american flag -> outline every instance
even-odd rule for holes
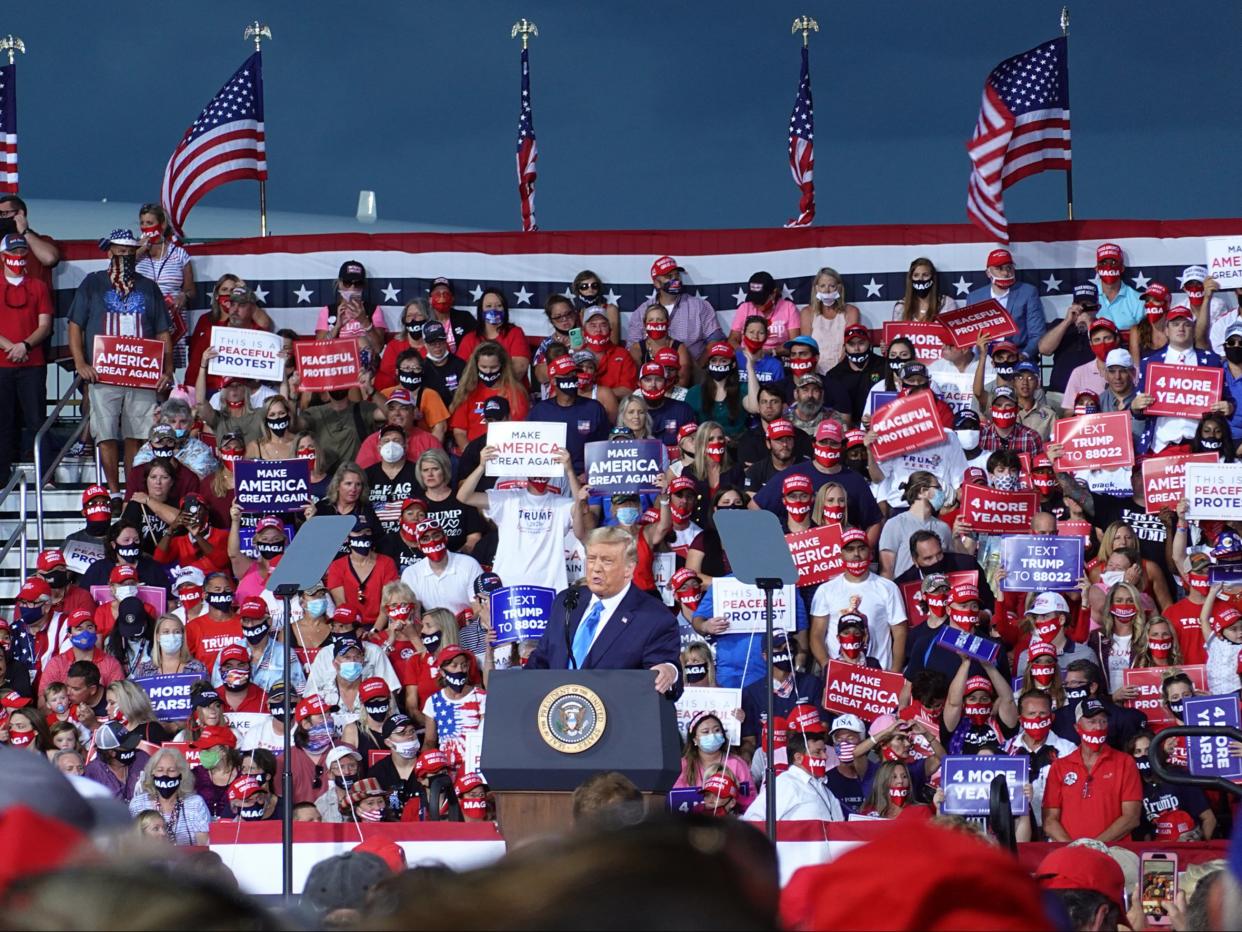
[[[16,68],[15,63],[0,67],[0,155],[3,161],[0,165],[0,193],[18,193],[17,114],[16,103]]]
[[[528,49],[523,48],[521,54],[521,107],[516,149],[516,164],[522,215],[522,229],[526,232],[537,230],[534,207],[534,191],[537,174],[536,167],[538,151],[533,121],[530,93]]]
[[[167,164],[160,198],[176,234],[181,235],[186,217],[199,199],[214,188],[233,181],[254,179],[261,182],[267,179],[265,147],[261,53],[255,51],[212,99],[186,132]]]
[[[1059,37],[1001,63],[991,72],[985,85],[978,122],[967,148],[973,166],[968,191],[967,212],[973,221],[1002,242],[1009,242],[1002,196],[1003,190],[1025,177],[1047,170],[1070,170],[1071,160],[1067,38]]]
[[[799,207],[800,213],[798,217],[788,222],[787,227],[808,226],[813,221],[815,212],[813,171],[814,159],[813,141],[814,131],[813,107],[809,71],[809,58],[808,49],[805,45],[802,49],[800,81],[794,107],[790,119],[788,148],[791,171],[796,184],[800,187],[802,193]]]

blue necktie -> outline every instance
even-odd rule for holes
[[[584,665],[591,648],[596,630],[600,622],[603,610],[603,601],[596,601],[593,606],[580,623],[573,638],[572,651],[576,667],[581,669]]]

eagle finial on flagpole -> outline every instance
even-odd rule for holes
[[[26,49],[23,41],[18,37],[9,34],[0,39],[0,51],[7,51],[8,55],[8,63],[11,65],[15,63],[15,53],[19,52],[24,54]]]
[[[535,23],[523,18],[513,25],[511,32],[511,38],[515,38],[521,36],[523,50],[527,49],[529,37],[538,37],[539,33]]]
[[[256,52],[261,51],[261,42],[263,39],[272,40],[272,33],[268,25],[256,20],[245,28],[243,38],[247,41],[253,38]]]
[[[818,32],[819,28],[818,23],[811,17],[804,15],[794,19],[791,31],[793,33],[801,32],[804,47],[808,45],[809,32],[813,31]]]

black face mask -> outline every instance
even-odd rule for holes
[[[269,560],[282,554],[285,550],[285,542],[255,541],[254,544],[256,551],[264,558]]]
[[[994,367],[995,374],[1000,378],[1008,380],[1012,379],[1016,370],[1016,364],[1012,363],[1007,363],[1003,364],[996,364]]]
[[[386,715],[390,707],[390,703],[372,703],[364,706],[368,714],[377,719],[383,719]]]
[[[1068,702],[1073,703],[1079,702],[1087,697],[1089,687],[1085,686],[1071,688],[1065,688],[1064,693]]]
[[[704,664],[692,664],[684,667],[684,671],[687,683],[695,683],[703,681],[707,678],[707,666]]]
[[[777,669],[787,672],[792,671],[792,659],[788,652],[778,653],[773,655],[773,666]]]
[[[1136,766],[1140,773],[1140,774],[1145,776],[1149,774],[1151,770],[1151,763],[1149,758],[1145,755],[1135,758]]]
[[[165,799],[169,799],[176,794],[181,784],[181,777],[174,777],[154,776],[152,780],[153,785],[161,797]]]
[[[569,379],[556,379],[556,385],[558,390],[567,395],[576,395],[578,390],[578,382],[576,377]]]
[[[344,777],[338,776],[333,779],[334,785],[341,790],[347,791],[356,783],[358,778],[355,776],[350,776]]]
[[[45,577],[48,584],[52,589],[63,589],[68,585],[69,579],[68,572],[64,570],[54,570]]]
[[[442,675],[446,683],[455,690],[460,690],[464,688],[469,681],[469,677],[467,673],[453,673],[442,671]]]
[[[266,420],[266,424],[271,433],[277,436],[282,436],[287,432],[290,422],[289,417],[278,419],[270,419]]]
[[[115,753],[116,759],[122,764],[127,766],[133,762],[136,756],[136,749],[130,750],[117,750]]]
[[[846,358],[852,365],[860,367],[865,366],[872,354],[869,350],[858,353],[846,353]]]
[[[478,373],[478,378],[481,383],[489,387],[496,385],[501,377],[501,371],[489,372],[484,372],[480,370]]]
[[[350,538],[349,543],[350,549],[357,554],[361,556],[365,556],[371,553],[373,546],[373,540],[369,537],[361,538]]]
[[[126,546],[117,546],[116,551],[120,559],[130,563],[135,562],[140,553],[140,547],[137,545],[128,545]]]
[[[1223,440],[1219,439],[1211,439],[1203,437],[1198,440],[1198,445],[1204,452],[1219,452],[1223,447]]]
[[[715,365],[709,364],[707,367],[708,374],[714,380],[719,382],[726,380],[734,370],[733,365]]]
[[[426,634],[422,635],[422,641],[425,647],[429,652],[434,653],[438,651],[442,637],[441,633],[437,632],[432,634]]]
[[[399,371],[398,376],[398,380],[399,384],[407,389],[412,390],[421,387],[423,379],[422,372]]]
[[[227,612],[231,610],[233,606],[233,593],[229,592],[210,592],[205,594],[205,599],[210,607],[222,612]]]
[[[1229,362],[1238,365],[1242,365],[1242,347],[1232,346],[1226,346],[1224,349],[1226,358]]]
[[[267,635],[271,627],[266,623],[260,626],[251,628],[243,628],[243,634],[247,641],[252,645],[256,645],[262,642]]]
[[[1175,701],[1169,701],[1167,704],[1170,711],[1179,722],[1184,721],[1184,700],[1177,700]]]
[[[899,371],[905,364],[912,361],[911,359],[901,358],[889,358],[887,362],[890,370],[895,373]]]
[[[405,324],[406,331],[414,340],[421,340],[425,321],[410,321]]]
[[[925,296],[930,293],[934,284],[933,280],[929,279],[927,280],[912,280],[912,288],[915,294],[921,296]]]

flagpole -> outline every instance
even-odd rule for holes
[[[15,64],[15,52],[25,53],[26,49],[23,40],[10,34],[0,38],[0,51],[7,51],[8,55],[8,64],[12,65]]]
[[[272,36],[270,28],[257,20],[245,28],[243,37],[245,41],[253,40],[256,53],[261,53],[261,43],[263,39],[271,40]],[[265,179],[258,182],[259,188],[260,237],[268,237],[266,185]]]
[[[511,29],[511,38],[521,37],[521,101],[517,153],[517,173],[523,232],[533,232],[538,230],[534,206],[535,183],[537,176],[536,165],[538,152],[533,123],[529,85],[528,41],[539,34],[535,23],[522,17]]]
[[[1070,19],[1068,6],[1063,6],[1060,15],[1060,25],[1062,34],[1066,41],[1066,66],[1065,70],[1066,80],[1066,106],[1069,107],[1069,98],[1068,77],[1069,73],[1068,54],[1068,39]],[[1072,151],[1071,147],[1071,157],[1069,165],[1066,169],[1066,184],[1067,218],[1070,222],[1074,219],[1073,212]]]

